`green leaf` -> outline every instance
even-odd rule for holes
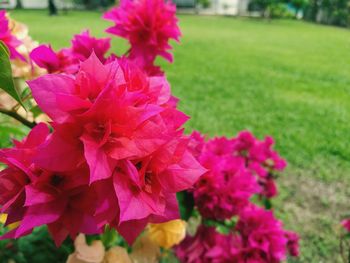
[[[186,221],[192,216],[194,208],[194,199],[192,194],[186,191],[181,192],[177,193],[177,198],[179,205],[181,217],[181,219],[186,220]]]
[[[37,105],[33,107],[29,110],[33,113],[34,118],[38,117],[41,113],[42,115],[42,110],[40,109],[38,105]]]
[[[9,52],[6,46],[3,42],[0,41],[0,89],[4,90],[7,93],[24,107],[24,106],[18,93],[15,87],[12,76],[12,71],[9,56]]]

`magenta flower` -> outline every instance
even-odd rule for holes
[[[230,139],[224,137],[214,138],[205,143],[201,148],[201,154],[199,156],[200,163],[203,158],[207,160],[212,159],[213,164],[217,160],[222,160],[226,158],[232,158],[245,164],[245,168],[251,173],[256,176],[259,184],[261,186],[260,195],[271,198],[277,195],[278,191],[274,179],[276,173],[283,170],[286,166],[286,161],[279,156],[272,148],[274,143],[272,137],[266,137],[264,141],[260,141],[253,136],[250,132],[246,131],[240,133],[237,137]],[[199,151],[191,147],[193,152]],[[192,135],[192,141],[196,141],[194,137]]]
[[[12,35],[9,24],[10,22],[8,18],[7,19],[7,15],[6,11],[2,10],[2,12],[0,9],[0,41],[1,41],[6,45],[9,50],[11,59],[15,59],[18,58],[24,61],[27,60],[15,49],[18,47],[23,43],[13,35]]]
[[[350,219],[346,219],[341,222],[341,223],[343,227],[344,227],[346,231],[350,232]]]
[[[217,232],[214,227],[209,227],[202,225],[198,229],[196,235],[192,237],[188,235],[175,249],[175,253],[177,257],[181,263],[226,263],[235,262],[237,261],[232,261],[231,250],[233,244],[231,236],[226,236]]]
[[[72,45],[70,49],[71,55],[80,61],[83,61],[89,58],[92,52],[96,53],[95,54],[100,60],[103,64],[106,60],[106,55],[109,50],[111,45],[110,44],[111,39],[109,38],[101,38],[99,39],[91,36],[89,30],[85,30],[87,31],[84,31],[80,34],[75,35],[72,40]]]
[[[138,0],[134,1],[128,0],[123,0],[119,7],[112,9],[104,14],[104,18],[115,23],[115,25],[107,29],[107,32],[127,39],[131,45],[129,57],[148,71],[154,71],[152,75],[159,73],[159,69],[154,68],[154,61],[157,56],[161,56],[172,63],[173,57],[169,50],[173,49],[168,42],[172,39],[178,41],[181,34],[177,24],[176,11],[176,6],[169,1],[159,0]]]
[[[78,70],[78,66],[73,58],[64,50],[56,52],[48,45],[41,45],[31,51],[30,56],[31,60],[36,63],[40,67],[46,69],[48,73],[56,73],[63,72],[73,74]]]
[[[294,257],[298,257],[300,255],[299,246],[299,242],[300,238],[298,234],[294,232],[290,231],[285,231],[285,235],[288,241],[287,244],[288,253],[292,256]]]
[[[21,220],[25,211],[24,205],[25,199],[25,187],[34,179],[34,175],[30,170],[32,163],[32,159],[38,146],[43,142],[44,142],[49,132],[48,128],[42,124],[38,124],[22,142],[15,141],[15,147],[11,149],[2,149],[0,152],[0,161],[8,166],[8,167],[0,172],[0,201],[1,213],[7,213],[8,215],[6,224],[10,224]]]
[[[251,197],[259,192],[260,190],[255,177],[246,169],[242,160],[233,158],[224,158],[218,159],[211,156],[202,155],[199,162],[210,171],[203,175],[195,186],[194,195],[195,202],[201,214],[204,218],[219,220],[229,219],[238,213],[248,205]]]
[[[259,259],[257,262],[278,262],[283,261],[286,257],[286,248],[288,240],[285,235],[285,232],[282,227],[282,223],[275,218],[272,211],[268,211],[253,205],[248,207],[240,214],[238,222],[235,229],[239,234],[241,239],[241,246],[239,249],[235,248],[234,253],[247,260],[246,262],[254,262]]]
[[[114,227],[131,243],[149,222],[157,223],[179,218],[176,193],[192,187],[205,170],[187,149],[189,141],[183,134],[182,125],[189,118],[173,106],[169,85],[164,77],[148,77],[143,71],[124,60],[119,60],[103,65],[94,53],[86,61],[82,62],[76,76],[62,75],[46,75],[28,83],[34,98],[40,107],[53,121],[54,132],[39,148],[33,159],[36,165],[46,171],[52,171],[61,178],[69,180],[69,173],[81,174],[75,189],[67,182],[68,188],[63,187],[60,191],[63,196],[52,196],[41,184],[35,185],[31,192],[50,194],[50,199],[64,204],[74,202],[78,197],[70,193],[72,187],[74,194],[83,195],[90,202],[94,221],[98,227],[90,222],[91,211],[84,206],[77,209],[84,212],[80,214],[79,222],[89,222],[89,228],[77,223],[72,230],[56,218],[39,224],[56,224],[52,232],[62,237],[64,232],[74,236],[76,231],[96,231],[107,223]],[[59,218],[70,216],[69,212],[63,206]],[[22,234],[33,225],[20,227]]]
[[[56,52],[48,45],[41,45],[33,50],[30,54],[30,58],[40,67],[46,69],[50,73],[62,73],[75,74],[78,70],[81,62],[89,58],[93,51],[102,63],[104,63],[107,61],[106,55],[110,48],[110,38],[101,38],[99,39],[91,36],[89,31],[87,30],[81,33],[74,36],[71,42],[72,43],[71,47],[62,49]]]
[[[5,149],[0,152],[0,161],[8,165],[6,169],[1,172],[0,181],[0,187],[1,191],[0,198],[1,212],[8,214],[6,224],[20,221],[19,227],[6,234],[3,238],[17,238],[30,233],[36,227],[46,224],[57,245],[61,244],[68,234],[73,238],[80,232],[90,234],[100,232],[93,218],[95,206],[94,205],[96,198],[94,189],[88,187],[89,173],[87,167],[83,165],[71,171],[60,172],[43,169],[34,162],[35,157],[39,148],[49,136],[49,130],[45,124],[39,124],[34,128],[23,142],[16,142],[16,146],[11,149]]]

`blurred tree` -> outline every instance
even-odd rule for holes
[[[23,0],[17,0],[16,7],[16,9],[22,9],[23,8],[22,1]]]
[[[292,5],[295,9],[295,17],[297,18],[298,15],[301,10],[305,10],[304,9],[308,3],[308,0],[291,0],[291,3]]]
[[[57,8],[54,2],[54,0],[48,0],[49,14],[50,15],[57,15]]]

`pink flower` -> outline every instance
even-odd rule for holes
[[[18,47],[22,44],[22,42],[14,36],[11,32],[9,24],[10,22],[8,18],[7,19],[7,15],[6,11],[2,10],[1,12],[0,10],[0,41],[1,41],[8,47],[10,54],[10,59],[14,59],[18,58],[24,61],[25,61],[25,58],[15,49]]]
[[[300,238],[298,234],[294,232],[288,231],[286,231],[285,234],[288,241],[287,244],[287,248],[290,255],[294,257],[298,257],[300,255],[299,246],[299,240]]]
[[[106,20],[114,21],[115,25],[107,29],[107,32],[127,39],[131,45],[129,57],[144,68],[147,71],[154,75],[159,73],[159,69],[155,68],[153,64],[155,59],[158,55],[163,57],[172,63],[173,58],[171,53],[168,51],[172,49],[169,43],[170,38],[178,41],[181,33],[177,24],[176,11],[176,6],[169,1],[159,0],[138,0],[134,1],[128,0],[123,0],[118,8],[114,8],[103,15]]]
[[[234,229],[239,233],[241,240],[241,247],[233,249],[235,254],[240,254],[240,257],[246,259],[246,262],[265,262],[278,262],[283,261],[286,257],[286,248],[288,240],[285,235],[285,232],[282,228],[282,223],[275,218],[272,211],[268,211],[253,205],[251,205],[240,214],[238,223]]]
[[[99,227],[109,224],[114,227],[131,243],[149,222],[160,223],[179,217],[175,193],[190,188],[205,171],[187,149],[189,140],[183,136],[182,124],[189,118],[168,103],[171,99],[169,83],[162,77],[148,77],[142,70],[122,59],[103,65],[94,53],[87,60],[83,62],[75,76],[61,75],[47,75],[29,82],[34,98],[42,109],[53,121],[54,132],[47,141],[40,146],[34,160],[39,167],[59,174],[73,171],[87,163],[88,168],[87,177],[80,176],[88,188],[82,187],[83,193],[96,200],[96,208],[94,218]],[[97,196],[90,194],[91,188],[96,189]],[[61,218],[67,214],[66,210],[62,210]],[[68,191],[63,195],[70,196]],[[86,211],[82,207],[78,211]],[[74,234],[71,228],[70,235]],[[39,192],[44,191],[39,187]],[[87,211],[89,216],[91,211]]]
[[[84,61],[89,58],[93,51],[102,63],[107,61],[106,54],[110,48],[110,38],[102,38],[100,39],[90,36],[90,32],[87,30],[81,33],[74,36],[71,42],[72,46],[69,48],[64,48],[56,52],[48,45],[41,45],[33,50],[30,54],[30,58],[40,67],[46,69],[50,73],[60,73],[62,72],[70,74],[74,74],[78,71],[81,61]]]
[[[59,172],[43,169],[33,161],[39,149],[49,136],[49,130],[45,124],[38,124],[23,142],[15,142],[16,146],[11,149],[5,149],[0,152],[0,161],[8,165],[6,169],[1,172],[0,181],[0,187],[1,191],[0,198],[1,212],[8,214],[6,224],[20,221],[19,227],[4,235],[2,238],[17,238],[30,233],[36,227],[46,224],[57,245],[63,242],[63,241],[69,233],[73,239],[80,232],[92,234],[100,232],[93,218],[94,213],[96,196],[94,188],[89,188],[88,183],[89,175],[87,167],[83,165],[71,171]]]
[[[260,194],[268,198],[271,198],[277,195],[278,191],[274,179],[276,173],[283,170],[286,165],[286,161],[279,156],[272,148],[274,143],[272,137],[266,137],[264,141],[260,141],[254,137],[249,131],[242,131],[237,137],[230,139],[223,137],[214,138],[205,143],[201,148],[201,153],[198,158],[199,158],[200,162],[211,159],[212,164],[226,158],[232,158],[240,162],[244,162],[246,169],[257,177],[258,182],[261,187]]]
[[[342,225],[345,229],[346,230],[349,232],[350,232],[350,219],[346,219],[341,222]]]
[[[0,172],[0,199],[1,213],[8,213],[7,224],[9,224],[20,220],[24,213],[25,208],[23,207],[25,199],[25,187],[35,178],[29,168],[32,164],[32,160],[37,148],[46,138],[49,132],[48,128],[43,123],[36,126],[22,142],[14,141],[15,147],[11,149],[2,149],[0,152],[0,161],[8,166],[8,167]]]
[[[210,171],[203,175],[195,186],[194,195],[195,202],[202,216],[205,218],[220,220],[229,219],[235,215],[236,215],[249,204],[249,199],[260,190],[255,177],[244,167],[244,162],[241,160],[233,158],[226,158],[218,159],[211,157],[202,156],[200,160],[202,165]]]
[[[106,59],[106,53],[109,51],[110,47],[110,43],[111,39],[109,38],[100,38],[100,39],[90,36],[90,34],[89,30],[85,30],[87,31],[84,31],[80,34],[75,35],[71,42],[72,42],[72,46],[70,49],[71,55],[73,56],[80,61],[83,61],[89,58],[92,52],[94,51],[95,55],[100,59],[100,61],[104,63]]]
[[[177,256],[181,263],[222,263],[237,262],[232,260],[232,256],[231,258],[230,252],[232,245],[231,236],[226,236],[217,232],[214,227],[208,227],[201,225],[197,231],[196,235],[192,237],[188,235],[175,249],[176,256]]]
[[[48,73],[60,73],[58,72],[75,73],[77,70],[77,66],[73,58],[69,56],[69,54],[64,50],[56,52],[48,45],[41,45],[31,51],[30,56],[31,60],[36,63],[40,67],[46,69]]]

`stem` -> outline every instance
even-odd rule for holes
[[[28,127],[31,128],[35,127],[37,123],[35,122],[31,122],[26,119],[20,115],[16,112],[0,108],[0,113],[2,113],[15,119],[23,124]]]

